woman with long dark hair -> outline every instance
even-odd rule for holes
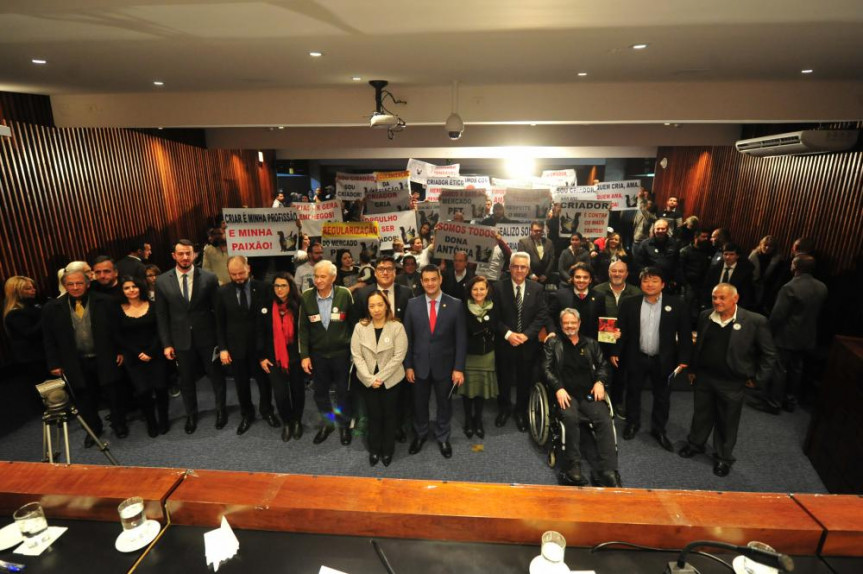
[[[465,287],[466,322],[468,337],[464,382],[458,392],[462,396],[465,414],[464,434],[470,439],[475,433],[481,440],[485,435],[482,417],[485,400],[498,397],[498,384],[495,367],[495,334],[498,326],[499,310],[494,307],[490,282],[484,277],[478,275],[469,280]]]
[[[261,368],[269,377],[279,414],[283,422],[282,439],[285,443],[292,438],[298,440],[303,436],[302,416],[305,404],[305,392],[303,374],[300,363],[297,333],[297,320],[299,315],[300,295],[292,275],[287,272],[277,272],[273,278],[272,286],[273,290],[272,297],[265,306],[260,309],[258,335],[258,353]]]
[[[121,279],[120,283],[124,299],[120,306],[117,333],[123,356],[123,366],[128,373],[138,405],[146,421],[148,435],[153,438],[161,434],[166,434],[169,429],[166,363],[158,333],[155,306],[149,301],[147,284],[136,278],[126,276]]]

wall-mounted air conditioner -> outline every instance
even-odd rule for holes
[[[734,145],[738,151],[746,155],[761,157],[788,155],[802,155],[820,153],[843,151],[850,149],[857,143],[859,130],[806,130],[737,141]]]

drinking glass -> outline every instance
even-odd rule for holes
[[[46,540],[48,526],[43,509],[39,503],[35,502],[31,502],[18,509],[12,516],[18,525],[27,548],[34,548]]]
[[[122,526],[124,531],[133,531],[140,528],[146,522],[146,518],[144,512],[144,502],[142,498],[138,497],[132,497],[121,502],[118,508]]]

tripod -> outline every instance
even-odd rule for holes
[[[59,443],[59,433],[62,428],[66,459],[66,465],[71,464],[71,456],[69,444],[68,421],[70,417],[74,417],[95,443],[111,464],[117,466],[118,462],[110,452],[106,441],[100,440],[80,415],[75,405],[70,402],[59,409],[49,409],[44,412],[42,417],[43,427],[43,462],[54,463],[54,454],[50,427],[54,426]]]

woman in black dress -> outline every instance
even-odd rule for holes
[[[118,338],[123,357],[123,365],[128,373],[138,405],[145,417],[148,435],[152,437],[167,433],[169,429],[166,364],[158,334],[155,306],[149,302],[147,285],[137,279],[127,276],[121,279],[121,287],[125,300],[120,306],[118,325]]]
[[[11,358],[20,365],[20,372],[25,374],[29,382],[39,383],[48,375],[46,368],[41,324],[42,308],[36,301],[36,286],[32,279],[22,276],[13,276],[6,281],[4,289],[5,295],[3,307],[3,323],[10,342]]]
[[[297,321],[299,313],[300,295],[292,275],[287,272],[277,272],[273,279],[273,297],[259,310],[258,333],[258,354],[261,368],[269,377],[279,414],[283,422],[282,440],[286,442],[293,438],[299,440],[303,433],[302,419],[305,403],[305,392],[303,372],[300,366],[300,360],[297,335]]]

